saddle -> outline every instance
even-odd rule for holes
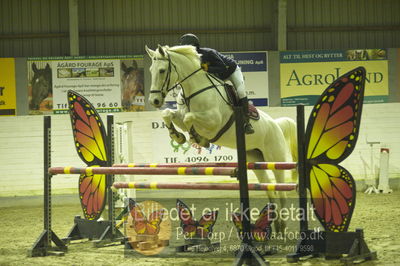
[[[237,92],[233,86],[227,83],[224,83],[224,87],[228,98],[228,102],[232,104],[233,105],[237,106],[239,102],[239,98]],[[249,101],[248,108],[248,114],[249,118],[255,120],[259,120],[260,118],[257,108],[251,103]]]

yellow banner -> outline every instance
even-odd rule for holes
[[[0,58],[0,115],[16,115],[16,91],[15,70],[15,58]]]
[[[389,77],[388,72],[388,64],[386,60],[380,61],[361,61],[339,62],[321,62],[305,63],[281,64],[281,96],[282,98],[300,95],[319,95],[335,80],[342,75],[357,67],[362,66],[367,70],[367,74],[365,88],[365,96],[388,95],[389,93],[389,86],[388,81]]]
[[[361,66],[365,67],[367,72],[365,90],[365,96],[380,96],[389,94],[388,83],[388,64],[387,60],[379,60],[375,61],[350,61],[328,62],[291,63],[280,63],[281,98],[309,95],[319,95],[335,80],[342,75],[355,68]]]

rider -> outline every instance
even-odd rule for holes
[[[222,80],[228,80],[232,82],[237,92],[239,99],[239,104],[242,108],[244,116],[245,122],[245,130],[246,134],[253,134],[254,130],[249,120],[248,107],[248,101],[247,96],[245,91],[245,87],[243,75],[240,68],[234,60],[226,56],[211,48],[200,47],[199,39],[196,35],[189,33],[180,37],[180,45],[191,45],[196,47],[198,53],[201,54],[201,67],[206,71],[215,75]]]

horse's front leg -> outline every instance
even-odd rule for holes
[[[208,148],[210,145],[210,137],[215,135],[215,130],[218,128],[220,120],[221,120],[219,115],[215,114],[213,110],[202,112],[189,112],[185,114],[183,121],[186,126],[189,130],[191,141],[197,143],[201,146]]]
[[[190,142],[195,143],[203,147],[208,148],[210,147],[210,141],[206,138],[199,135],[196,131],[193,126],[192,126],[190,130],[189,129]]]
[[[180,123],[181,125],[180,127],[184,126],[182,117],[178,115],[181,113],[174,111],[170,109],[165,109],[162,113],[162,117],[169,132],[169,134],[170,138],[177,142],[178,144],[182,144],[186,142],[186,138],[184,134],[180,132],[175,128],[174,123],[175,123],[179,126]]]

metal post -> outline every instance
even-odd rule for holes
[[[236,129],[236,134],[238,165],[238,172],[237,177],[239,181],[240,199],[240,209],[242,217],[243,237],[241,246],[233,265],[241,265],[245,264],[252,265],[267,265],[266,263],[260,254],[254,247],[252,243],[249,203],[248,180],[247,175],[246,150],[244,126],[243,112],[241,106],[235,106],[234,110]]]
[[[305,154],[305,145],[304,147],[305,139],[305,134],[304,130],[305,126],[304,115],[304,105],[297,105],[297,128],[298,150],[298,162],[299,184],[299,208],[304,212],[300,220],[300,232],[308,231],[307,203],[307,193],[306,174],[305,159],[306,161]]]
[[[62,254],[68,250],[64,242],[62,242],[58,236],[52,231],[51,226],[52,219],[51,206],[51,179],[52,175],[47,171],[51,165],[51,116],[44,116],[44,128],[43,139],[44,165],[43,163],[44,171],[44,203],[43,201],[44,208],[43,217],[44,229],[29,251],[28,255],[33,257],[37,256],[58,255]],[[56,245],[52,248],[52,242]]]
[[[238,173],[237,178],[239,181],[241,212],[243,216],[243,229],[244,237],[243,242],[247,243],[251,243],[250,233],[251,229],[249,217],[250,217],[249,204],[248,181],[247,175],[246,156],[246,148],[244,132],[244,125],[243,116],[242,112],[241,107],[235,107],[236,127],[237,154],[238,160]]]
[[[48,232],[46,236],[46,244],[49,248],[51,245],[51,236],[52,232],[51,223],[51,176],[48,172],[48,170],[51,165],[51,116],[44,116],[44,141],[43,145],[44,161],[44,166],[43,164],[44,170],[44,216],[43,220],[44,224],[44,230]]]
[[[111,188],[113,183],[114,183],[114,175],[110,174],[106,176],[107,199],[108,201],[108,220],[110,221],[111,225],[111,236],[115,236],[116,232],[115,221],[114,203],[113,196],[113,192]],[[111,166],[114,162],[114,116],[110,114],[108,115],[107,116],[107,143],[106,145],[108,149],[107,150],[107,157],[108,159],[107,166]]]

